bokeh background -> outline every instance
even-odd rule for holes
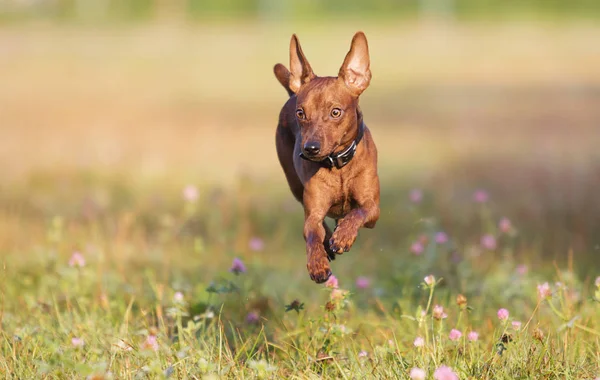
[[[598,270],[600,247],[600,3],[593,0],[432,0],[378,1],[174,0],[0,0],[0,228],[0,249],[14,261],[48,253],[38,247],[58,224],[71,239],[56,241],[56,254],[95,245],[119,260],[155,260],[160,267],[171,257],[196,261],[209,274],[236,255],[257,265],[281,266],[279,276],[305,284],[301,207],[293,201],[275,155],[274,134],[278,113],[287,96],[271,72],[275,62],[287,63],[290,34],[297,33],[316,74],[336,75],[354,32],[364,30],[369,40],[373,80],[360,102],[380,152],[380,172],[383,195],[381,220],[375,231],[363,231],[354,252],[337,261],[333,272],[377,276],[393,262],[400,266],[424,227],[446,231],[456,242],[457,253],[478,245],[480,236],[495,229],[500,216],[509,218],[518,232],[510,250],[515,264],[566,263],[569,250],[582,277]],[[200,194],[192,212],[178,220],[183,203],[182,188],[194,185]],[[479,189],[489,194],[484,221],[471,196]],[[408,196],[412,188],[423,190],[423,209],[417,213]],[[170,240],[183,241],[174,254],[159,240],[166,228]],[[266,245],[256,252],[248,244],[257,237]],[[451,270],[451,264],[429,263],[437,271]],[[150,249],[145,241],[159,239]]]
[[[600,0],[368,0],[0,0],[0,370],[20,378],[269,378],[407,378],[415,366],[440,379],[446,364],[462,378],[597,378],[600,331]],[[288,97],[272,73],[274,63],[288,64],[289,36],[296,32],[316,74],[335,76],[357,30],[364,30],[370,43],[372,83],[361,97],[361,106],[378,148],[382,215],[374,230],[361,230],[352,250],[330,263],[336,278],[328,287],[311,283],[306,268],[302,207],[291,196],[276,156],[274,139],[279,110]]]

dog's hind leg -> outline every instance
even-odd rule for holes
[[[279,123],[276,133],[276,148],[279,161],[287,180],[290,189],[295,198],[301,203],[303,203],[303,199],[304,187],[295,170],[293,161],[294,141],[294,136],[288,128],[280,124]]]

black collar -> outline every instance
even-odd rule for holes
[[[330,169],[334,167],[340,169],[346,165],[351,161],[354,156],[356,152],[357,146],[363,137],[365,127],[361,116],[358,121],[358,130],[356,138],[352,142],[347,148],[342,151],[338,153],[332,153],[320,161],[314,161],[307,157],[301,152],[299,155],[302,158],[306,160],[315,162],[319,164],[323,167]]]

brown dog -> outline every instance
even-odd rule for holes
[[[338,254],[349,251],[361,227],[373,228],[380,215],[379,203],[380,191],[377,170],[377,151],[370,132],[364,124],[358,101],[359,95],[368,87],[371,77],[367,39],[362,32],[358,32],[353,38],[350,50],[345,58],[337,77],[316,77],[303,53],[296,35],[292,36],[290,44],[290,72],[280,63],[274,67],[275,76],[291,96],[281,110],[276,136],[276,144],[278,157],[293,195],[303,204],[305,212],[304,236],[306,243],[308,272],[313,280],[318,283],[325,282],[331,275],[329,263]],[[336,227],[333,234],[324,220],[327,215],[336,220]]]

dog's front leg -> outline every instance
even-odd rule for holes
[[[373,199],[369,199],[361,203],[358,208],[351,210],[344,218],[340,220],[330,240],[330,244],[331,250],[339,254],[344,252],[348,252],[355,241],[357,237],[359,229],[364,226],[368,228],[373,228],[379,217],[380,210],[379,209],[378,200]]]
[[[322,222],[325,231],[325,235],[323,243],[325,249],[328,257],[329,262],[330,261],[335,260],[336,256],[335,252],[331,249],[330,244],[330,240],[332,236],[333,233],[329,226],[327,225],[325,221]]]
[[[324,219],[329,208],[329,202],[321,197],[312,197],[310,193],[310,189],[306,188],[304,195],[305,220],[304,229],[304,237],[306,242],[307,264],[307,269],[312,280],[318,283],[323,283],[330,277],[331,273],[328,256],[324,246],[324,242],[326,235],[326,231],[324,225]]]

